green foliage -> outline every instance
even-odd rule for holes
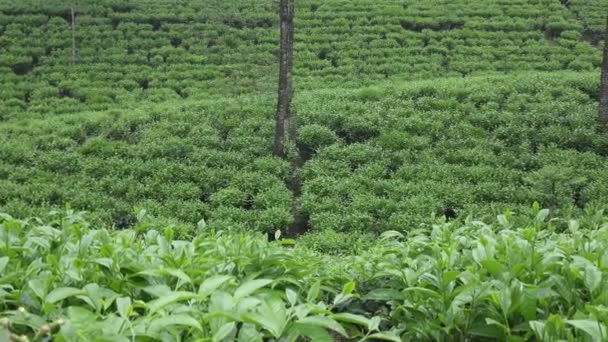
[[[294,243],[283,239],[270,244],[263,236],[203,232],[190,241],[176,239],[173,228],[159,228],[154,220],[141,221],[133,230],[115,231],[92,229],[79,212],[53,212],[54,220],[47,223],[37,220],[22,221],[0,213],[0,333],[13,338],[43,340],[49,336],[58,341],[109,340],[193,341],[199,339],[212,341],[282,339],[293,341],[305,336],[316,341],[331,341],[330,332],[356,340],[431,341],[451,339],[504,341],[523,340],[535,341],[556,340],[604,341],[608,322],[605,308],[607,288],[608,221],[603,214],[589,212],[578,220],[550,219],[550,212],[536,205],[526,215],[516,216],[507,211],[489,224],[473,220],[435,225],[431,229],[410,231],[406,237],[395,231],[385,232],[373,247],[366,236],[349,237],[331,231],[303,238],[295,249],[281,246]],[[360,246],[359,255],[320,256],[307,252],[309,247],[345,248],[340,239]]]
[[[593,74],[552,73],[526,74],[392,84],[382,90],[383,97],[373,102],[360,100],[358,90],[330,90],[300,93],[295,99],[300,125],[299,143],[309,159],[299,173],[304,187],[298,203],[314,232],[322,231],[379,233],[388,230],[406,231],[432,222],[449,207],[464,216],[469,212],[492,216],[509,207],[516,211],[534,201],[569,214],[590,207],[598,209],[606,206],[608,139],[595,131],[597,79]],[[271,97],[241,98],[237,99],[189,100],[142,106],[136,110],[93,112],[41,118],[14,118],[0,124],[0,209],[19,216],[39,216],[68,202],[75,208],[92,212],[92,222],[126,228],[134,224],[133,207],[143,208],[158,219],[191,226],[204,219],[212,229],[245,229],[263,232],[286,231],[293,221],[292,208],[294,197],[285,184],[291,163],[271,156],[273,119],[266,110],[274,104]]]
[[[463,217],[469,212],[493,217],[507,208],[517,210],[535,201],[558,211],[573,212],[589,207],[605,206],[607,177],[605,171],[608,139],[596,131],[597,104],[593,98],[597,85],[596,74],[526,74],[520,75],[438,80],[385,86],[381,99],[372,103],[361,99],[359,92],[323,91],[300,95],[297,100],[302,120],[306,122],[321,122],[329,126],[357,117],[372,134],[353,136],[361,131],[348,129],[344,141],[324,148],[307,163],[302,171],[303,183],[302,207],[310,217],[313,231],[334,230],[340,232],[381,232],[387,230],[406,231],[433,221],[432,215],[442,216],[446,210],[453,209]]]
[[[568,0],[570,10],[573,11],[582,22],[585,27],[596,32],[601,32],[605,30],[606,20],[606,14],[608,11],[608,5],[605,1],[599,0]]]
[[[311,124],[298,128],[298,139],[300,144],[313,151],[315,151],[323,147],[331,145],[337,142],[338,139],[335,133],[330,128],[323,126],[315,124]]]
[[[303,248],[308,249],[327,255],[359,255],[365,253],[375,245],[377,238],[374,234],[353,232],[343,233],[334,231],[330,229],[326,229],[319,232],[314,232],[306,234],[298,238],[297,245]]]
[[[80,213],[69,212],[54,213],[55,220],[46,225],[37,220],[21,221],[0,213],[0,333],[22,339],[43,340],[52,335],[54,341],[129,341],[133,339],[157,341],[231,340],[258,341],[270,338],[294,341],[303,335],[329,342],[329,330],[344,336],[363,338],[379,333],[380,318],[342,312],[341,308],[356,297],[353,282],[345,281],[349,276],[340,271],[320,273],[326,260],[306,253],[284,250],[279,245],[266,243],[260,235],[201,235],[190,241],[175,239],[172,228],[157,229],[150,223],[124,231],[110,231],[103,229],[91,229]]]
[[[45,115],[114,108],[133,108],[143,101],[160,102],[186,98],[207,99],[214,96],[273,93],[277,67],[275,53],[278,35],[275,3],[259,0],[234,1],[212,0],[201,2],[131,0],[123,3],[113,0],[80,0],[74,5],[76,16],[76,63],[71,64],[71,15],[69,2],[58,0],[0,0],[0,101],[11,105],[1,107],[14,116],[22,116],[24,112]],[[366,88],[359,93],[362,99],[377,100],[382,94],[374,84],[387,79],[425,79],[448,76],[465,76],[490,72],[580,70],[599,66],[601,53],[579,38],[588,26],[598,30],[603,24],[606,8],[604,0],[570,0],[571,7],[562,6],[559,1],[533,0],[490,2],[482,8],[473,0],[458,0],[433,2],[377,0],[364,0],[351,3],[336,1],[303,0],[298,4],[295,70],[297,89],[301,91],[322,87]],[[585,62],[569,65],[576,58],[585,58]]]
[[[603,341],[606,337],[607,317],[605,313],[606,291],[602,280],[608,273],[603,261],[608,235],[608,225],[600,219],[585,227],[575,220],[569,221],[567,231],[556,234],[554,222],[546,221],[548,211],[535,209],[536,217],[521,226],[514,225],[510,212],[498,217],[498,225],[487,225],[478,221],[468,221],[463,225],[447,224],[434,226],[432,231],[413,231],[404,239],[397,232],[386,232],[383,237],[386,245],[374,253],[379,263],[371,282],[367,284],[371,290],[361,299],[391,317],[391,325],[404,329],[403,340],[442,340],[446,338],[496,340],[559,340]]]

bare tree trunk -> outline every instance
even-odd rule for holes
[[[274,143],[273,150],[274,155],[285,159],[285,154],[286,130],[289,130],[292,139],[295,139],[295,121],[291,116],[292,83],[291,79],[291,75],[293,67],[293,43],[294,32],[293,27],[294,7],[293,0],[280,0],[280,53],[279,60],[280,66],[278,92],[277,109],[275,118],[276,122]]]
[[[600,95],[600,101],[598,119],[599,128],[604,132],[608,132],[608,18],[607,16],[606,29],[604,39],[603,59],[601,76]]]
[[[74,65],[76,61],[76,47],[75,26],[75,16],[74,5],[70,6],[71,12],[71,21],[72,41],[71,62],[72,65]]]

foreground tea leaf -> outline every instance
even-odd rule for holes
[[[315,281],[311,286],[308,292],[307,298],[307,302],[311,302],[309,303],[315,302],[318,298],[320,292],[321,282],[319,281]]]
[[[339,322],[343,322],[356,324],[365,327],[367,327],[371,325],[371,320],[363,316],[349,313],[340,313],[338,314],[334,314],[330,316],[333,319]]]
[[[329,342],[334,342],[335,340],[328,332],[325,328],[315,324],[310,324],[296,323],[288,330],[288,336],[293,337],[292,341],[298,341],[298,338],[303,337],[309,337],[310,341]]]
[[[406,297],[404,295],[401,291],[391,288],[380,288],[378,289],[374,289],[368,293],[362,298],[365,300],[374,300],[381,301],[398,300],[402,300]]]
[[[379,340],[397,342],[402,342],[402,340],[399,336],[388,333],[376,333],[369,335],[367,339],[365,340]]]
[[[584,332],[590,336],[594,342],[598,342],[605,341],[608,337],[606,329],[604,325],[597,321],[591,320],[566,320],[565,322],[570,325]]]
[[[263,335],[259,332],[257,330],[255,325],[253,324],[246,323],[245,322],[239,331],[238,338],[238,342],[262,342],[263,340]]]
[[[345,337],[348,337],[348,335],[343,327],[333,319],[323,316],[311,316],[303,318],[297,321],[297,323],[314,325],[330,329],[340,334]]]
[[[53,304],[64,299],[82,294],[85,292],[83,290],[71,287],[64,287],[58,288],[53,290],[46,295],[45,302]]]
[[[116,305],[118,314],[125,319],[128,318],[130,309],[131,309],[131,299],[128,297],[122,297],[116,299]]]
[[[236,323],[234,322],[230,322],[225,324],[213,335],[212,340],[214,342],[219,342],[223,341],[227,338],[232,335],[236,332]]]
[[[233,278],[232,276],[224,275],[218,275],[205,279],[199,288],[198,293],[201,296],[206,297],[213,293],[214,291]]]
[[[149,328],[153,332],[160,331],[170,326],[178,325],[191,327],[201,331],[202,327],[200,323],[195,319],[191,316],[182,314],[176,315],[171,315],[159,318],[152,321]]]
[[[0,257],[0,274],[2,274],[7,265],[9,261],[9,257],[5,256],[6,257]]]
[[[181,291],[177,291],[179,292],[174,292],[166,294],[159,298],[150,302],[147,306],[150,314],[154,313],[166,306],[173,303],[186,300],[189,300],[197,297],[197,294],[191,292]]]
[[[264,287],[269,284],[270,284],[274,281],[270,279],[258,279],[254,280],[251,280],[244,283],[235,290],[234,294],[234,298],[238,300],[251,294],[257,290]]]

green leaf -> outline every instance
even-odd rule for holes
[[[32,279],[28,281],[28,285],[38,298],[43,299],[46,295],[47,288],[45,287],[47,286],[46,282],[42,279],[38,278],[39,279]]]
[[[246,323],[245,322],[239,331],[238,338],[238,342],[262,342],[263,340],[263,335],[259,332],[257,330],[254,324]]]
[[[343,304],[349,300],[353,298],[353,295],[344,295],[340,293],[341,294],[336,295],[336,296],[334,299],[333,304],[334,306]]]
[[[273,282],[273,280],[267,279],[257,279],[255,280],[251,280],[244,283],[236,289],[234,294],[234,298],[238,300],[239,299],[248,296],[257,290],[264,287],[269,284]]]
[[[385,341],[402,342],[402,339],[397,335],[389,333],[375,333],[370,335],[365,339],[367,340],[371,339],[372,340],[381,340]]]
[[[162,271],[168,274],[177,278],[183,282],[188,284],[193,283],[191,279],[185,272],[180,269],[164,269]]]
[[[153,314],[165,306],[176,302],[181,301],[188,300],[197,297],[195,293],[183,291],[178,291],[176,292],[172,292],[161,297],[148,303],[149,314]]]
[[[170,326],[180,325],[181,326],[186,326],[194,328],[202,332],[202,327],[200,323],[195,319],[189,315],[181,314],[166,316],[153,320],[149,326],[149,330],[153,332],[157,332],[165,329]]]
[[[343,287],[342,292],[343,295],[348,295],[352,293],[355,289],[356,287],[356,283],[351,281],[351,282],[346,283]]]
[[[213,335],[212,340],[214,342],[220,342],[224,340],[235,333],[236,331],[236,323],[234,322],[230,322],[225,324]]]
[[[343,322],[355,324],[365,327],[369,327],[371,323],[370,319],[367,318],[363,316],[349,313],[337,313],[339,314],[334,314],[330,316],[333,319],[339,322]]]
[[[526,320],[531,321],[536,319],[537,299],[537,295],[538,291],[534,288],[525,289],[521,294],[519,300],[519,306],[518,310]]]
[[[317,325],[310,324],[294,323],[288,331],[287,335],[295,338],[292,340],[299,340],[296,338],[305,336],[311,340],[309,341],[322,342],[335,342],[334,338],[328,333],[326,329]]]
[[[497,216],[497,220],[500,225],[504,227],[508,227],[509,223],[507,218],[506,216],[501,214]]]
[[[380,237],[381,240],[396,240],[404,238],[404,236],[402,233],[395,231],[386,231],[381,234]]]
[[[597,321],[593,320],[565,320],[566,324],[568,324],[584,332],[590,336],[595,341],[600,342],[604,341],[608,337],[605,326]]]
[[[534,213],[536,214],[539,213],[540,209],[540,205],[538,201],[534,201],[533,204],[532,208]]]
[[[297,304],[297,302],[298,296],[296,292],[290,288],[287,288],[286,291],[286,295],[287,299],[291,306],[293,306]]]
[[[371,318],[368,326],[368,330],[371,332],[372,331],[377,331],[379,330],[379,326],[381,322],[381,318],[379,316],[375,316]]]
[[[505,335],[504,334],[504,328],[500,326],[488,324],[484,322],[478,322],[472,325],[469,331],[472,335],[481,337],[490,338],[501,340],[503,340]]]
[[[214,291],[220,287],[225,283],[233,278],[232,276],[224,275],[218,275],[206,279],[199,287],[198,294],[204,297],[211,295]]]
[[[545,323],[541,321],[530,321],[529,323],[530,327],[535,334],[538,340],[544,340],[545,336]]]
[[[257,324],[257,325],[271,333],[276,338],[280,337],[284,328],[284,321],[270,315],[258,313],[246,313],[241,315],[244,321]]]
[[[243,320],[253,323],[255,323],[262,327],[269,332],[276,338],[281,337],[287,324],[288,320],[287,313],[285,309],[285,304],[283,300],[277,296],[271,296],[261,303],[257,309],[257,312],[246,313],[242,315]]]
[[[549,215],[550,213],[549,209],[543,209],[539,211],[536,217],[536,220],[540,222],[544,222]]]
[[[128,297],[122,297],[116,299],[116,305],[118,314],[122,317],[126,319],[128,318],[131,305],[131,299]]]
[[[0,274],[3,274],[6,267],[9,261],[9,257],[7,256],[0,258]]]
[[[317,281],[311,285],[311,287],[308,292],[307,298],[307,302],[312,303],[316,302],[318,298],[320,292],[321,282],[319,281]]]
[[[481,260],[481,264],[493,277],[498,278],[503,271],[504,269],[501,263],[493,259],[486,259],[482,261]]]
[[[220,311],[229,311],[233,309],[234,303],[233,297],[227,293],[222,291],[214,291],[211,296],[209,306],[209,312]]]
[[[400,291],[390,288],[378,288],[380,289],[375,289],[366,294],[363,298],[365,300],[369,300],[386,301],[395,300],[399,301],[405,299],[404,294]]]
[[[442,296],[438,293],[435,291],[428,289],[420,287],[411,287],[404,289],[403,293],[404,292],[415,292],[419,293],[433,297],[440,299],[442,299]]]
[[[149,286],[142,289],[146,292],[158,298],[162,297],[171,293],[172,292],[171,288],[164,284],[159,284],[157,285]]]
[[[595,291],[600,285],[602,280],[602,274],[598,267],[592,264],[588,264],[585,268],[584,277],[585,283],[591,292]]]
[[[343,327],[339,323],[332,319],[325,316],[310,316],[304,318],[297,321],[297,323],[315,325],[330,329],[340,334],[345,337],[348,337],[348,335]]]
[[[457,271],[447,271],[443,273],[442,277],[442,281],[444,285],[448,285],[451,282],[457,279],[461,272]]]
[[[83,294],[84,292],[83,290],[71,287],[61,287],[63,288],[58,288],[52,291],[46,296],[45,301],[47,303],[53,304],[57,302],[65,299],[71,297]]]

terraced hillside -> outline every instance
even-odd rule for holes
[[[294,106],[300,117],[301,143],[312,157],[301,172],[304,183],[301,205],[315,230],[364,231],[399,230],[427,219],[444,208],[490,214],[540,201],[545,207],[571,209],[602,208],[608,195],[607,161],[608,137],[595,134],[597,84],[595,74],[563,72],[424,81],[380,88],[320,90],[300,93]],[[51,116],[44,119],[11,119],[0,125],[0,203],[6,211],[27,215],[40,214],[69,201],[76,208],[92,211],[100,219],[124,227],[134,223],[133,205],[158,216],[194,223],[203,217],[217,228],[245,226],[262,232],[283,229],[293,221],[289,210],[293,197],[284,184],[290,164],[271,157],[273,97],[257,97],[202,101],[186,100],[142,106],[138,110],[95,112]]]
[[[602,0],[563,0],[562,2],[577,15],[585,27],[596,32],[601,32],[606,30],[606,13],[608,13],[608,3]]]
[[[605,171],[608,140],[594,131],[600,51],[584,39],[588,24],[581,14],[594,8],[579,1],[567,6],[556,0],[446,1],[298,1],[295,73],[296,92],[295,107],[300,119],[300,145],[308,162],[299,173],[303,182],[302,193],[292,194],[285,185],[290,163],[271,157],[278,35],[275,2],[258,0],[238,1],[80,1],[75,4],[75,24],[72,32],[70,6],[64,1],[0,1],[0,209],[20,215],[40,215],[69,201],[76,208],[90,211],[95,221],[129,228],[137,219],[132,207],[144,208],[155,216],[192,225],[202,219],[217,229],[244,227],[267,233],[293,225],[293,201],[312,230],[380,232],[389,229],[406,230],[447,211],[484,215],[528,206],[534,201],[567,213],[606,206],[608,182]]]
[[[106,109],[115,106],[130,106],[142,100],[157,102],[191,97],[201,99],[222,95],[229,96],[270,92],[274,88],[277,60],[276,8],[273,1],[260,0],[230,1],[217,0],[169,1],[134,0],[126,1],[104,0],[100,1],[80,0],[75,5],[75,59],[72,58],[72,34],[69,2],[58,0],[1,0],[0,5],[0,105],[3,118],[26,111],[44,114]],[[384,80],[408,80],[529,70],[547,71],[564,70],[591,70],[600,64],[599,54],[581,38],[585,28],[576,15],[557,0],[403,1],[382,0],[336,1],[305,0],[298,2],[296,21],[296,83],[299,90],[333,87],[360,87]],[[577,6],[586,10],[593,7],[582,4]]]
[[[272,156],[278,56],[277,0],[0,0],[0,341],[119,342],[407,341],[578,341],[605,342],[608,329],[608,135],[597,130],[600,52],[606,44],[600,34],[608,2],[601,0],[297,0],[293,113],[297,115],[298,138],[286,145],[286,159]]]

